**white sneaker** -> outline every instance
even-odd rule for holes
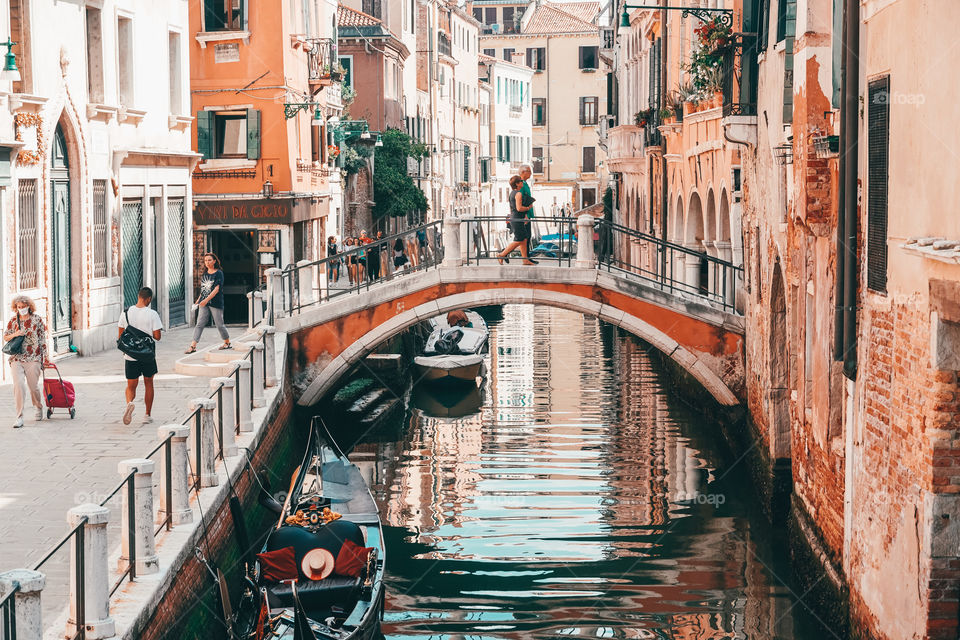
[[[151,424],[154,422],[153,417],[149,415],[145,415],[142,421],[142,424]]]
[[[130,424],[135,408],[135,403],[131,402],[127,404],[122,420],[123,424],[128,425]]]
[[[36,410],[35,417],[37,421],[41,421],[43,418],[43,409],[41,408],[37,408]]]
[[[20,428],[24,426],[24,423],[22,417],[18,417],[14,423],[12,428]]]

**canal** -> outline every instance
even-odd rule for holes
[[[387,547],[387,600],[383,632],[387,638],[551,638],[555,637],[800,639],[834,637],[796,596],[784,532],[772,529],[758,508],[745,468],[726,448],[716,423],[679,402],[683,392],[671,383],[647,345],[589,316],[547,307],[513,305],[490,318],[490,352],[482,391],[457,395],[416,392],[403,410],[357,444],[353,457],[367,470],[383,517]]]

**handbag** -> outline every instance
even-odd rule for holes
[[[155,358],[155,342],[152,336],[141,330],[130,325],[126,308],[123,314],[127,321],[127,325],[117,341],[117,348],[126,355],[139,361],[143,361],[150,360]]]
[[[9,355],[14,355],[22,353],[25,336],[17,336],[8,341],[3,345],[2,352]],[[18,325],[22,330],[22,325],[18,316]]]

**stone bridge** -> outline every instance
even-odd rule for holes
[[[667,287],[623,270],[604,270],[594,255],[593,243],[581,243],[570,266],[540,264],[535,266],[499,265],[495,259],[465,261],[460,249],[460,220],[445,221],[443,232],[444,259],[441,264],[376,283],[363,290],[338,295],[291,310],[283,306],[281,291],[293,290],[282,280],[291,274],[277,269],[268,272],[268,312],[273,314],[276,328],[288,334],[291,372],[300,406],[313,405],[333,388],[334,384],[377,346],[415,324],[454,309],[486,305],[537,304],[568,309],[595,316],[633,334],[664,353],[701,384],[721,405],[734,406],[744,401],[744,320],[724,306],[690,292],[676,293]],[[593,237],[593,219],[583,215],[578,221],[580,237]]]

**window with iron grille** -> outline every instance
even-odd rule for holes
[[[888,176],[889,118],[889,75],[868,83],[868,99],[867,202],[867,283],[869,289],[880,292],[886,292],[887,271]]]
[[[17,236],[18,240],[18,289],[32,289],[38,287],[38,222],[37,179],[21,179],[18,188]]]
[[[106,180],[93,180],[93,258],[94,278],[101,278],[107,277],[108,261],[108,248],[109,244],[106,202]]]
[[[463,161],[463,167],[462,180],[467,183],[470,179],[470,153],[471,151],[469,146],[465,145],[464,144],[462,153]]]
[[[598,97],[593,96],[589,97],[580,97],[580,125],[596,125],[598,121]]]
[[[544,126],[546,123],[546,98],[534,98],[532,101],[532,126]]]

